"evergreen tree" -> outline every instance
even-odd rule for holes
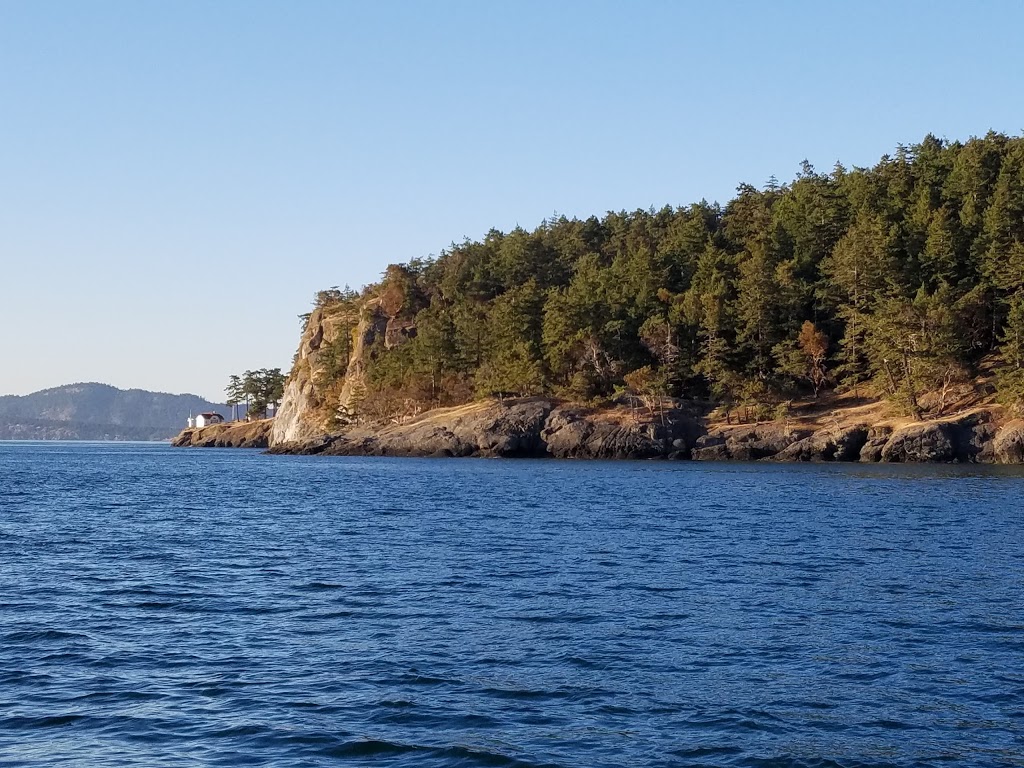
[[[671,394],[771,406],[784,386],[788,394],[815,396],[836,381],[859,392],[887,394],[916,413],[940,412],[958,380],[970,373],[990,370],[985,355],[1001,354],[1000,389],[1019,368],[1018,329],[1024,311],[1016,306],[1024,286],[1024,138],[992,133],[960,144],[926,136],[919,144],[902,146],[870,168],[835,168],[824,175],[805,162],[791,184],[772,180],[762,189],[744,184],[724,207],[702,201],[685,207],[613,212],[581,220],[553,214],[532,231],[520,227],[451,245],[437,258],[390,267],[379,284],[361,292],[332,288],[317,295],[315,310],[335,328],[351,325],[319,350],[317,363],[322,391],[341,392],[359,309],[372,299],[392,323],[409,332],[400,344],[376,343],[366,355],[364,411],[392,416],[489,393],[518,394],[543,391],[583,399],[607,396],[632,382],[636,391],[657,385]],[[239,398],[260,405],[251,370],[242,378]]]
[[[232,409],[232,420],[238,420],[238,414],[237,409],[244,399],[244,393],[241,378],[237,375],[230,375],[229,382],[225,390],[227,397],[226,402]]]
[[[737,339],[750,362],[748,370],[749,374],[763,382],[768,380],[772,367],[771,351],[777,342],[777,304],[779,297],[779,287],[775,281],[775,267],[762,246],[758,245],[740,263],[736,314],[739,322]]]
[[[1006,324],[1001,337],[1003,365],[997,373],[997,388],[999,399],[1019,412],[1024,404],[1024,291],[1019,291],[1010,301]]]

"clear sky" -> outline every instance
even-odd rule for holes
[[[299,320],[319,288],[375,281],[387,264],[438,253],[452,242],[516,225],[532,228],[554,212],[573,216],[730,198],[737,184],[791,179],[805,157],[819,168],[872,164],[898,144],[917,142],[928,132],[954,140],[995,130],[1017,135],[1024,129],[1024,2],[568,2],[233,0],[0,0],[0,393],[18,394],[80,380],[221,398],[227,375],[249,368],[289,366],[298,339]]]

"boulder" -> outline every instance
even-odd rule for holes
[[[593,432],[594,427],[593,423],[568,409],[558,409],[551,416],[545,425],[542,435],[546,448],[546,452],[553,456],[560,458],[575,458],[580,457],[581,446],[585,445]]]
[[[991,422],[991,416],[987,411],[972,414],[950,423],[954,433],[956,452],[956,460],[971,463],[991,463],[995,461],[994,446],[994,440],[996,433],[996,428]]]
[[[729,460],[731,457],[728,449],[724,442],[717,444],[711,445],[704,447],[697,447],[693,449],[691,456],[692,460],[703,461],[722,461]]]
[[[995,460],[994,443],[996,432],[989,412],[981,411],[948,421],[915,423],[904,426],[894,431],[881,447],[876,460],[888,462],[990,462]],[[862,459],[872,442],[870,438],[862,453]]]
[[[596,419],[584,411],[572,407],[556,409],[546,423],[542,435],[548,454],[556,458],[612,459],[617,458],[650,458],[664,456],[673,451],[676,438],[668,435],[667,431],[651,425],[633,424],[621,424],[615,421]]]
[[[857,461],[868,437],[868,427],[862,424],[844,428],[818,430],[808,437],[796,441],[775,455],[773,459],[779,461]]]
[[[920,462],[948,462],[957,458],[956,432],[954,427],[947,423],[915,423],[897,429],[881,449],[881,460],[885,462],[909,463]]]
[[[780,425],[768,424],[751,426],[747,425],[734,427],[721,426],[697,439],[694,444],[692,459],[708,461],[735,460],[750,461],[774,457],[795,443],[809,436],[811,432],[805,429],[790,429]]]
[[[699,450],[705,448],[715,446],[725,445],[726,441],[725,436],[719,433],[708,433],[697,438],[694,445],[694,448]]]
[[[697,420],[679,410],[668,411],[655,422],[640,422],[624,417],[624,413],[609,416],[570,406],[555,408],[548,419],[541,436],[548,455],[558,458],[622,459],[663,458],[689,458],[690,447],[699,441],[703,430]]]
[[[991,446],[992,450],[992,457],[995,462],[1003,464],[1019,464],[1024,463],[1024,420],[1014,420],[1005,424],[996,432]]]
[[[525,457],[546,455],[540,435],[552,406],[543,398],[499,403],[477,403],[457,408],[437,409],[409,422],[377,428],[362,427],[318,441],[279,445],[274,452],[289,453],[315,452],[330,455],[411,456],[428,457]]]
[[[737,431],[727,437],[726,445],[732,458],[738,460],[755,460],[773,457],[787,448],[794,443],[809,436],[811,432],[805,429],[799,429],[795,430],[776,425],[766,425],[747,430]]]
[[[868,429],[867,438],[860,450],[858,459],[860,462],[871,463],[881,461],[883,449],[890,439],[892,432],[892,427],[886,425],[872,426]]]

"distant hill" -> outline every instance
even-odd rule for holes
[[[159,440],[171,438],[184,428],[188,414],[215,411],[229,417],[230,409],[222,404],[211,403],[196,395],[188,394],[173,395],[136,389],[124,390],[100,383],[78,383],[45,390],[22,396],[0,396],[0,440],[28,439],[109,440]]]

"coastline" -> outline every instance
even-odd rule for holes
[[[701,405],[677,400],[663,410],[639,409],[621,405],[598,408],[537,397],[503,401],[491,400],[429,411],[402,423],[361,425],[291,441],[275,441],[272,434],[273,420],[222,424],[184,431],[171,442],[175,447],[227,447],[266,448],[270,454],[291,455],[597,459],[729,461],[1024,464],[1024,420],[1010,418],[1000,406],[984,405],[962,410],[955,415],[921,421],[887,415],[881,403],[835,409],[773,421],[730,423],[715,418]]]
[[[220,423],[204,427],[186,428],[169,442],[174,447],[260,448],[265,449],[269,447],[270,433],[273,422],[271,418],[251,422],[241,421]]]

